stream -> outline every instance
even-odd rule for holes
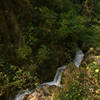
[[[66,69],[67,65],[64,65],[58,68],[57,69],[56,73],[53,80],[54,81],[42,83],[41,86],[47,85],[51,86],[55,86],[62,87],[61,82],[61,80],[62,72]],[[73,61],[75,65],[75,66],[79,68],[80,65],[84,57],[84,52],[83,54],[82,50],[79,49],[76,53],[75,58]],[[20,92],[16,95],[15,100],[23,100],[26,95],[30,95],[33,91],[25,90],[21,91],[18,91]],[[11,100],[11,99],[10,98],[10,100]]]

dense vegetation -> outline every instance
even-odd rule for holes
[[[6,94],[8,95],[13,91],[17,91],[18,89],[27,88],[32,88],[36,86],[37,84],[47,80],[49,76],[50,80],[54,75],[56,68],[61,65],[72,60],[78,47],[82,48],[86,51],[90,46],[95,47],[100,45],[100,40],[99,42],[100,36],[100,1],[98,0],[52,0],[54,1],[48,0],[1,0],[0,3],[0,95]]]
[[[93,49],[92,51],[91,53],[91,49],[88,53],[89,53],[84,62],[86,63],[82,63],[81,67],[78,70],[72,62],[68,64],[66,71],[64,72],[62,80],[63,88],[59,90],[53,90],[56,91],[52,93],[54,93],[54,99],[52,100],[100,100],[100,64],[97,59],[99,59],[100,62],[100,56],[95,56],[96,59],[95,60],[92,58],[93,54]],[[96,55],[100,55],[100,49],[98,53],[97,52],[96,50]],[[92,53],[92,55],[90,54]]]

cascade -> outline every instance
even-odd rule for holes
[[[61,80],[62,72],[66,69],[67,65],[64,65],[58,68],[57,69],[56,73],[53,80],[54,81],[42,83],[40,86],[48,85],[51,86],[55,86],[62,87],[61,82]],[[79,49],[76,53],[74,61],[73,61],[76,67],[79,67],[83,59],[84,55],[84,52],[83,54],[82,50]],[[24,99],[26,95],[30,95],[33,91],[25,90],[21,91],[18,91],[20,92],[16,95],[15,100],[23,100]]]

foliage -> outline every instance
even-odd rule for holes
[[[90,47],[95,47],[100,45],[100,40],[99,42],[100,36],[100,18],[99,20],[100,13],[99,9],[100,1],[98,0],[92,1],[94,0],[52,0],[54,1],[48,0],[43,1],[41,0],[5,0],[7,1],[1,0],[0,7],[0,89],[1,87],[0,95],[2,95],[6,92],[10,92],[11,87],[13,87],[13,91],[15,91],[22,88],[30,88],[34,87],[34,85],[42,82],[49,79],[49,80],[54,77],[55,71],[57,67],[67,62],[67,63],[71,61],[74,57],[76,51],[79,47],[87,50]]]
[[[26,46],[25,47],[17,49],[16,52],[18,56],[19,59],[24,59],[32,53],[30,52],[32,52],[30,47]]]
[[[61,91],[57,91],[55,94],[55,100],[99,100],[100,98],[100,64],[96,63],[98,62],[92,61],[94,62],[89,63],[86,68],[86,69],[84,68],[80,68],[80,70],[76,69],[73,69],[73,71],[70,74],[69,70],[70,69],[70,71],[72,70],[70,67],[68,70],[67,68],[65,73],[64,74],[66,75],[63,75],[63,87]],[[67,78],[69,75],[70,79]],[[72,63],[71,65],[73,66]]]
[[[68,85],[67,86],[65,82],[62,84],[64,84],[63,87],[62,91],[59,93],[58,94],[58,95],[55,99],[59,98],[59,100],[61,99],[62,100],[86,100],[86,97],[87,99],[89,95],[88,88],[84,86],[84,71],[83,73],[81,72],[80,72],[76,71],[78,72],[74,71],[76,72],[72,71],[74,72],[70,73],[69,72],[70,78],[69,80],[65,80],[67,81],[68,81]],[[65,76],[64,81],[65,79],[66,77],[65,75],[64,78]],[[72,74],[74,75],[71,75]]]

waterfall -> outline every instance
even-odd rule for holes
[[[83,54],[82,50],[79,49],[76,53],[76,55],[74,61],[73,61],[76,67],[79,67],[83,59],[84,55],[84,52]]]
[[[58,68],[57,69],[56,73],[53,80],[54,81],[42,83],[41,86],[47,85],[51,86],[55,86],[62,87],[61,82],[61,80],[62,72],[66,69],[67,65],[64,65]],[[76,67],[79,67],[83,59],[84,55],[84,52],[83,54],[82,50],[79,49],[76,53],[74,61],[73,61]],[[16,95],[15,100],[23,100],[24,99],[26,95],[28,95],[32,93],[33,92],[28,90],[24,90],[22,91],[21,91]]]
[[[25,96],[26,96],[32,93],[33,91],[26,90],[23,90],[19,91],[15,98],[15,100],[24,100]]]
[[[61,84],[60,84],[62,73],[66,67],[66,65],[64,65],[58,68],[54,78],[53,81],[44,83],[40,85],[47,85],[51,86],[55,85],[56,86],[61,87]]]
[[[47,85],[51,86],[54,85],[60,87],[61,87],[61,83],[60,85],[61,80],[62,72],[66,69],[67,65],[64,65],[58,68],[55,76],[53,81],[44,83],[41,85]],[[73,61],[76,67],[79,67],[83,59],[84,55],[84,52],[83,54],[82,50],[79,49],[76,53],[74,61]]]

